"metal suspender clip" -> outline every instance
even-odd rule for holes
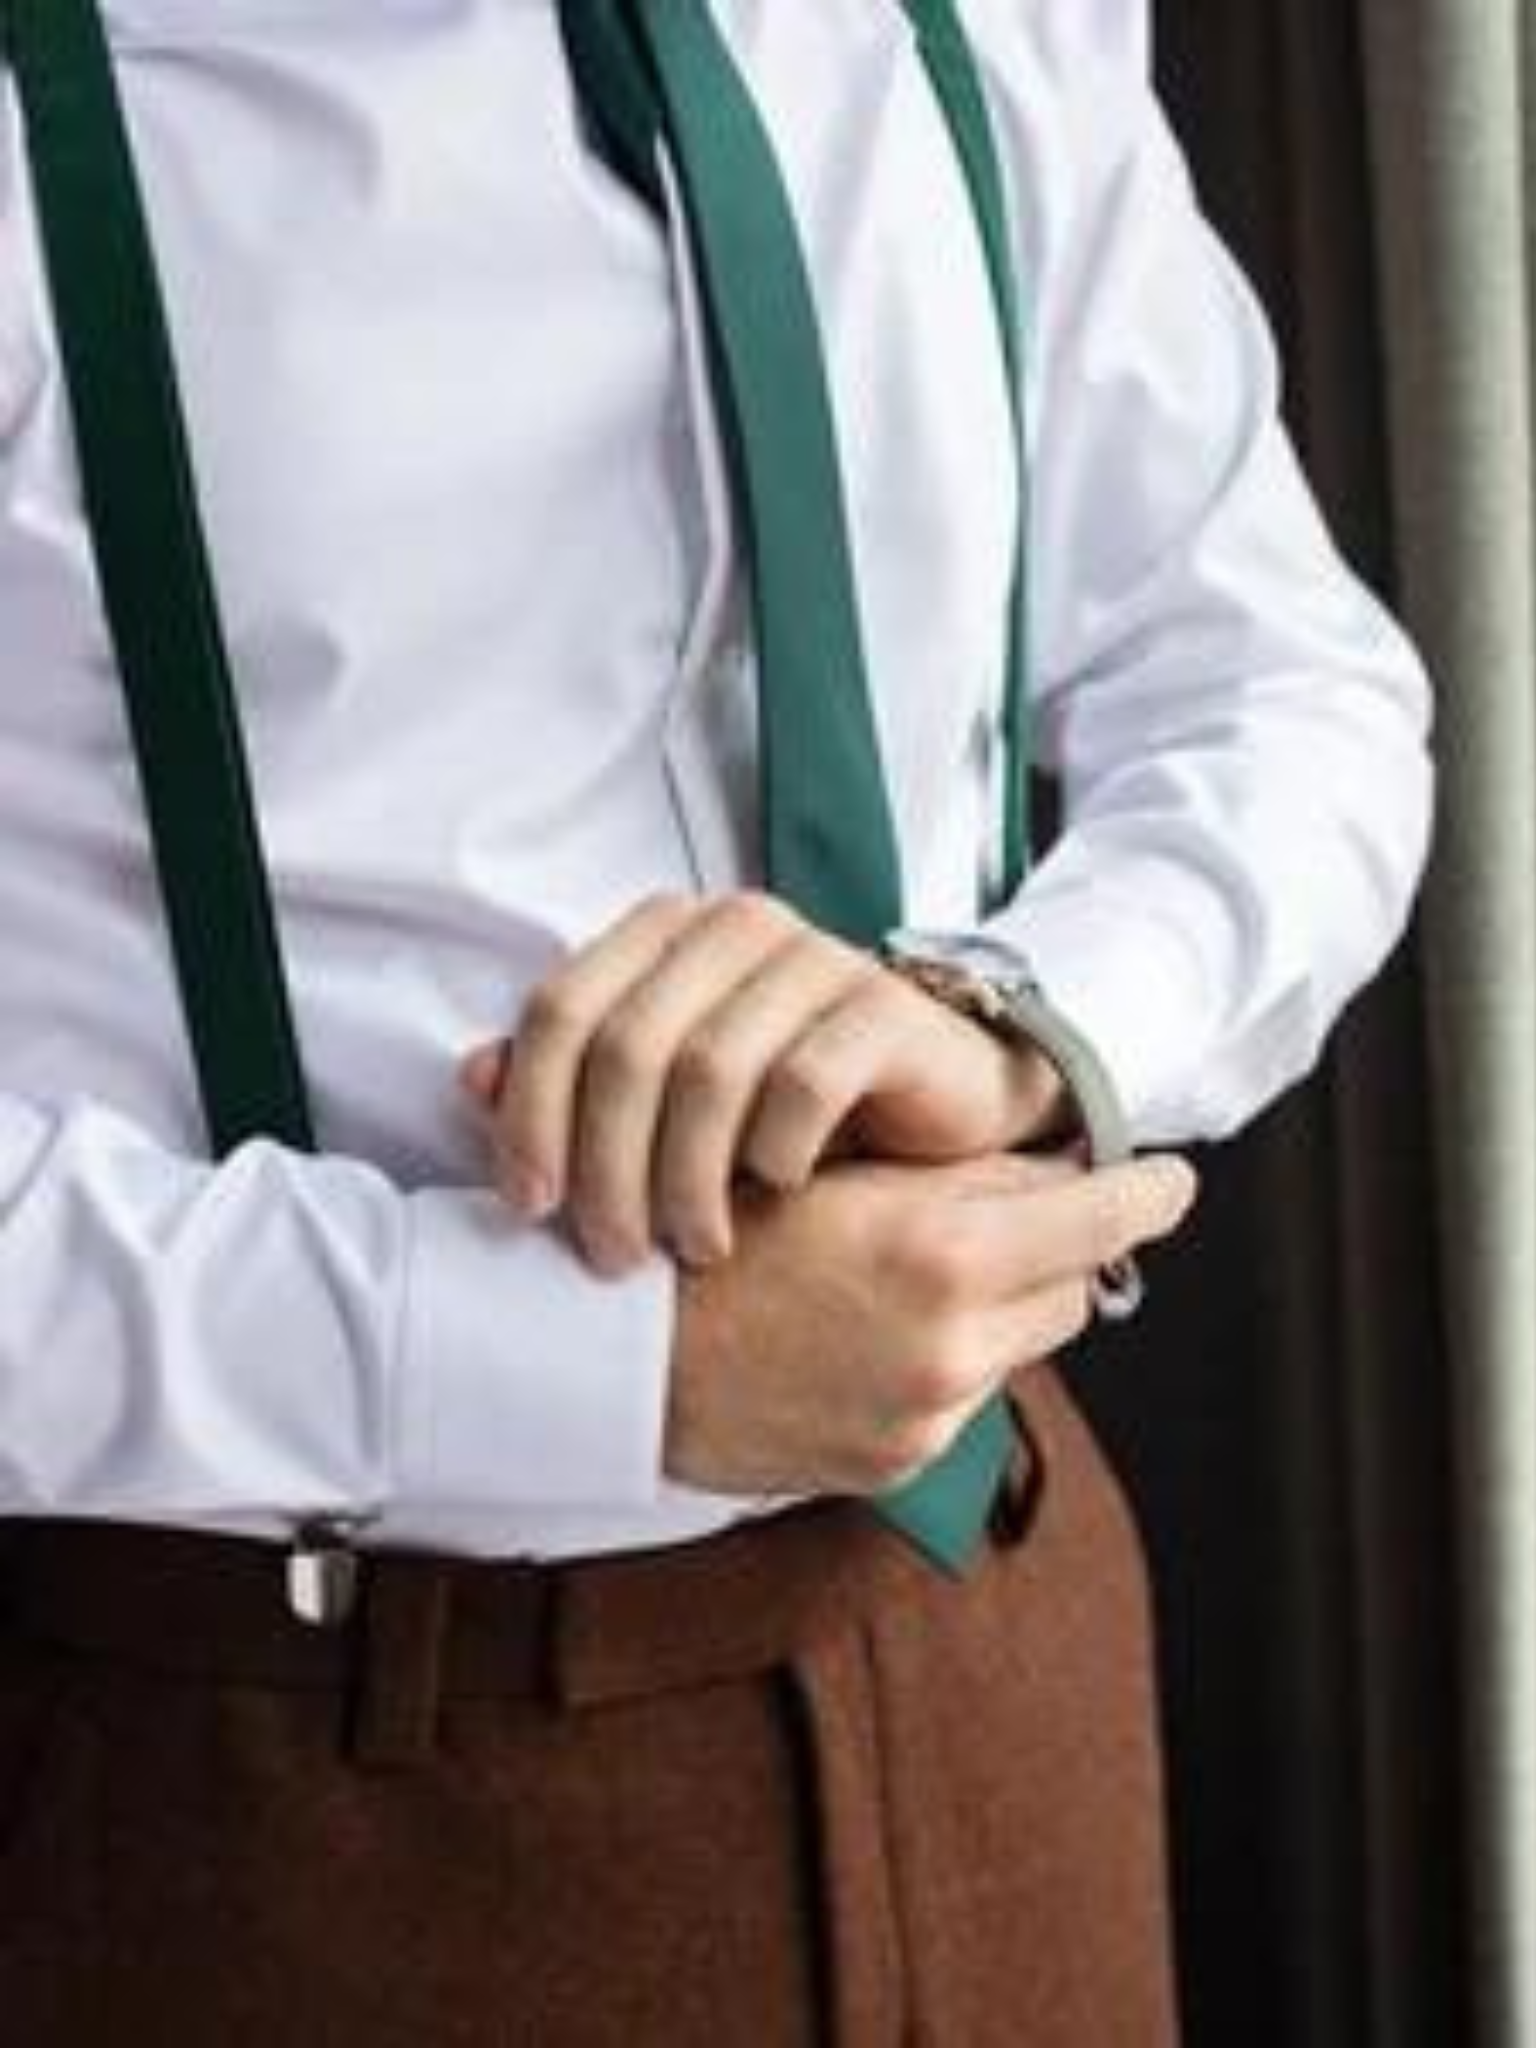
[[[303,1523],[287,1556],[285,1577],[287,1604],[294,1617],[309,1626],[325,1629],[343,1627],[355,1610],[359,1586],[360,1565],[354,1537],[365,1524],[364,1518],[318,1517]]]

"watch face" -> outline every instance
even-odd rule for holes
[[[887,942],[887,950],[900,961],[950,972],[951,976],[985,982],[1006,990],[1015,988],[1033,992],[1038,987],[1027,961],[1019,952],[992,939],[976,935],[959,936],[911,930],[894,933]]]

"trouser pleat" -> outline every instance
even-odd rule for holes
[[[808,1758],[817,1850],[825,2036],[830,2048],[893,2048],[905,2038],[902,1951],[891,1875],[883,1782],[866,1644],[862,1630],[849,1630],[801,1652],[789,1669],[788,1684],[798,1714]]]

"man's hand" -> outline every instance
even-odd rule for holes
[[[836,1161],[793,1199],[762,1193],[741,1198],[736,1256],[709,1271],[682,1275],[665,1463],[672,1477],[720,1492],[876,1492],[912,1476],[935,1460],[1012,1370],[1056,1351],[1080,1333],[1090,1314],[1089,1283],[1097,1268],[1176,1228],[1195,1197],[1196,1176],[1179,1158],[1152,1158],[1095,1173],[1061,1159],[998,1157],[936,1167]]]
[[[801,1189],[834,1150],[857,1150],[887,1158],[944,1162],[1006,1151],[1046,1128],[1060,1109],[1061,1084],[1045,1059],[1006,1045],[899,978],[865,952],[819,931],[771,896],[750,892],[713,899],[662,897],[645,901],[533,991],[512,1044],[482,1048],[463,1063],[463,1081],[491,1111],[498,1182],[513,1205],[532,1220],[563,1210],[588,1260],[602,1272],[621,1274],[660,1244],[689,1266],[705,1267],[733,1249],[733,1185],[743,1173],[775,1192]]]

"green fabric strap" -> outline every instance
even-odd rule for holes
[[[100,583],[121,669],[165,908],[212,1147],[218,1155],[259,1134],[308,1150],[314,1141],[224,640],[198,510],[167,331],[126,131],[101,24],[93,0],[2,0],[0,26],[19,87]]]
[[[620,9],[653,73],[663,129],[687,204],[715,348],[723,421],[732,450],[751,563],[760,676],[765,864],[770,885],[817,924],[869,945],[903,922],[903,892],[865,666],[855,577],[828,381],[812,293],[788,196],[759,111],[704,0],[630,0]],[[1011,1407],[1000,1395],[976,1415],[944,1459],[875,1505],[882,1516],[946,1569],[959,1572],[975,1553],[1016,1441]],[[617,135],[626,116],[616,95],[608,133]],[[599,0],[568,0],[567,10],[592,8]]]

